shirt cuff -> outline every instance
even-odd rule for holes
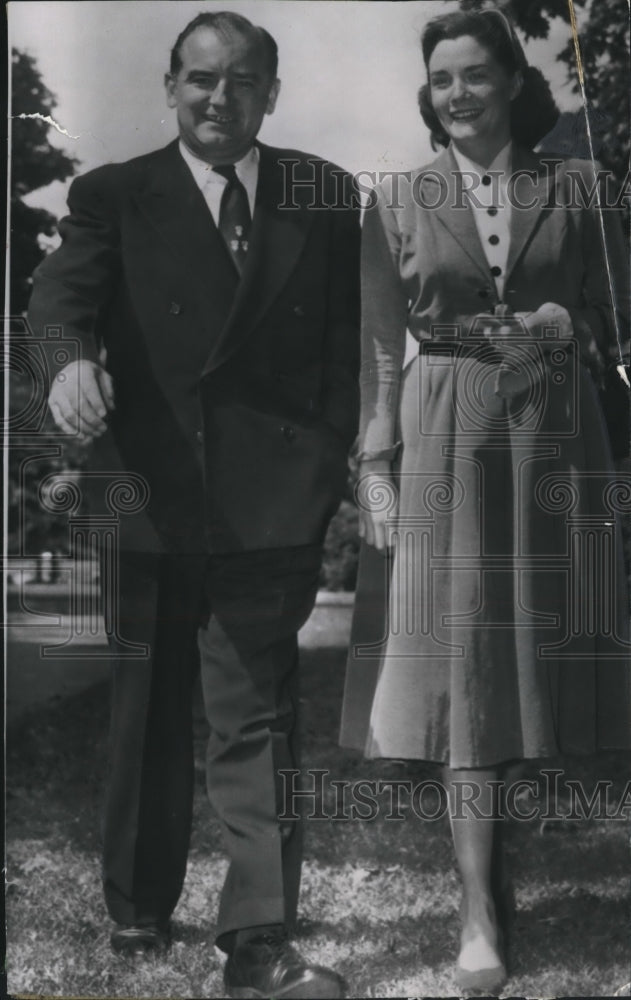
[[[363,450],[358,453],[357,458],[358,462],[383,461],[393,461],[397,456],[401,446],[401,442],[399,441],[386,448],[367,451]]]

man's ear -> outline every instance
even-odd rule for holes
[[[177,103],[175,94],[176,80],[170,73],[165,73],[164,80],[166,95],[167,106],[170,108],[175,108]]]
[[[275,108],[281,85],[280,79],[275,79],[270,88],[265,113],[269,115],[274,112]]]

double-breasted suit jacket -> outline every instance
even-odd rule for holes
[[[69,197],[70,216],[59,224],[63,243],[38,269],[28,317],[39,334],[48,325],[62,325],[64,336],[79,339],[82,357],[97,361],[104,348],[116,398],[110,431],[94,445],[93,465],[106,471],[129,470],[144,477],[150,489],[146,510],[121,518],[121,546],[130,550],[177,552],[233,552],[319,543],[345,486],[347,452],[356,432],[358,344],[358,212],[340,204],[341,171],[303,153],[260,146],[259,180],[248,257],[240,280],[201,193],[174,142],[163,149],[121,164],[103,166],[73,181]]]
[[[391,460],[399,504],[392,520],[402,544],[394,546],[389,598],[386,560],[367,547],[362,554],[343,713],[342,743],[366,749],[371,756],[419,758],[462,767],[490,766],[504,760],[628,744],[628,677],[624,573],[614,554],[599,577],[603,592],[590,590],[589,530],[601,531],[603,546],[612,554],[619,544],[608,444],[593,377],[629,347],[628,288],[623,240],[614,212],[605,208],[600,217],[595,201],[593,164],[577,160],[546,162],[526,150],[513,147],[510,234],[502,300],[513,313],[529,313],[550,302],[565,309],[571,322],[520,337],[526,360],[526,383],[515,393],[499,390],[499,356],[484,339],[484,319],[500,301],[455,158],[449,149],[399,187],[398,204],[382,189],[375,207],[365,215],[362,240],[362,343],[360,455]],[[420,342],[420,354],[404,368],[405,328]]]

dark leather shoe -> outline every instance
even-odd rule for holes
[[[162,927],[156,924],[148,924],[146,925],[117,925],[110,937],[111,949],[117,953],[129,958],[141,957],[166,951],[170,944],[170,932],[168,927]]]
[[[288,942],[284,934],[262,934],[237,946],[225,964],[224,979],[227,995],[238,1000],[306,1000],[336,1000],[344,996],[344,981],[334,972],[324,967],[306,964]]]

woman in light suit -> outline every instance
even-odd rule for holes
[[[630,746],[628,650],[617,516],[622,505],[611,476],[611,458],[596,386],[607,366],[618,363],[628,331],[625,254],[617,218],[594,203],[594,165],[588,161],[543,162],[532,151],[559,116],[542,75],[529,66],[509,21],[498,10],[443,15],[428,24],[421,43],[429,83],[420,93],[420,110],[436,141],[446,148],[433,163],[399,180],[398,191],[382,185],[366,212],[363,234],[363,345],[359,501],[363,549],[343,713],[342,742],[373,757],[430,760],[444,765],[455,853],[463,882],[461,945],[455,973],[459,989],[497,992],[508,978],[502,933],[509,918],[512,900],[501,847],[502,803],[495,790],[514,761]],[[404,368],[406,328],[419,343],[419,354]],[[391,566],[387,623],[380,587]],[[462,807],[462,795],[475,798],[477,811]]]

